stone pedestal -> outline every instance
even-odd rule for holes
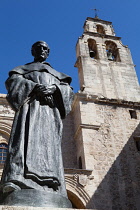
[[[18,190],[11,193],[7,195],[2,203],[2,205],[11,206],[22,206],[43,207],[60,208],[72,208],[71,202],[65,197],[62,196],[56,193],[52,193],[48,192],[35,190],[31,189],[21,189],[23,190]]]
[[[19,207],[5,206],[0,205],[0,210],[69,210],[66,208],[53,208],[49,207],[51,208],[47,207],[49,208],[39,207],[25,207],[27,206],[22,207],[18,206]],[[73,209],[68,209],[71,210],[75,210]],[[97,209],[93,209],[91,210],[95,210]]]

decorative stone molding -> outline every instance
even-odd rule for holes
[[[9,138],[11,130],[11,126],[13,119],[13,118],[8,119],[7,117],[2,117],[2,120],[0,116],[0,133],[2,133],[6,135],[7,137],[8,138]],[[8,121],[10,122],[7,122]]]
[[[99,94],[94,95],[96,94],[79,93],[76,93],[75,96],[73,104],[73,108],[77,100],[81,100],[90,101],[101,103],[108,104],[116,105],[114,104],[128,107],[134,108],[132,107],[139,108],[140,108],[140,102],[127,101],[125,100],[111,98],[107,98],[103,96],[100,95],[102,94],[97,95]]]
[[[74,138],[75,140],[77,136],[78,135],[82,128],[88,129],[99,130],[100,126],[100,124],[98,123],[95,125],[81,124],[79,125],[75,133]]]
[[[9,104],[6,98],[6,94],[0,94],[0,116],[5,116],[10,117],[8,116],[12,117],[14,115],[14,111],[13,110]]]
[[[7,100],[6,99],[6,94],[0,94],[0,143],[3,143],[8,144],[8,142],[10,135],[12,124],[14,116],[14,112],[10,106]],[[0,166],[0,177],[1,177],[4,165],[4,164],[1,163]]]
[[[3,144],[8,144],[8,140],[4,138],[0,138],[0,144],[5,143]],[[0,137],[1,137],[1,136],[0,135]]]
[[[80,201],[83,205],[83,208],[86,208],[86,206],[89,202],[91,199],[89,195],[84,188],[87,184],[87,180],[90,178],[91,180],[91,177],[94,178],[91,174],[92,174],[92,170],[76,169],[65,169],[65,176],[66,186],[69,196],[69,192],[73,194],[76,197],[75,200],[80,203]]]

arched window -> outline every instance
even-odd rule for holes
[[[4,143],[1,143],[0,146],[0,164],[4,164],[6,159],[7,153],[7,151],[8,145]]]
[[[91,58],[98,59],[98,54],[97,50],[96,41],[92,39],[88,39],[88,42],[89,54]]]
[[[97,32],[101,34],[105,34],[105,31],[103,26],[101,25],[96,25],[97,29]]]
[[[107,56],[108,60],[112,61],[116,61],[119,62],[120,60],[119,52],[117,46],[114,42],[110,41],[106,41],[105,44],[106,44],[106,48]]]

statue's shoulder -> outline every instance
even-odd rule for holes
[[[24,74],[25,73],[25,69],[24,66],[26,65],[20,65],[22,66],[18,66],[14,68],[9,72],[9,76],[10,76],[15,73],[20,74]]]
[[[52,66],[48,63],[47,62],[44,64],[37,62],[29,62],[31,63],[27,63],[23,65],[18,66],[14,68],[9,72],[9,76],[11,76],[13,74],[21,74],[23,75],[31,71],[37,71],[42,69],[45,64],[46,69],[48,66],[48,68],[52,68]]]
[[[28,63],[24,65],[18,66],[13,69],[9,72],[9,76],[10,76],[14,74],[19,74],[23,75],[30,72],[37,71],[41,71],[43,70],[49,73],[57,78],[61,81],[66,82],[70,84],[71,82],[71,77],[70,77],[67,75],[63,73],[59,72],[52,67],[48,62],[41,63],[37,62],[30,62],[32,63]]]

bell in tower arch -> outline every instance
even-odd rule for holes
[[[89,51],[89,55],[91,58],[98,59],[98,55],[96,41],[93,39],[88,39],[88,45]]]
[[[96,56],[96,52],[94,50],[90,49],[89,48],[89,53],[91,58],[94,58]]]
[[[108,60],[112,60],[113,62],[114,58],[113,54],[110,48],[107,52],[107,54]]]

